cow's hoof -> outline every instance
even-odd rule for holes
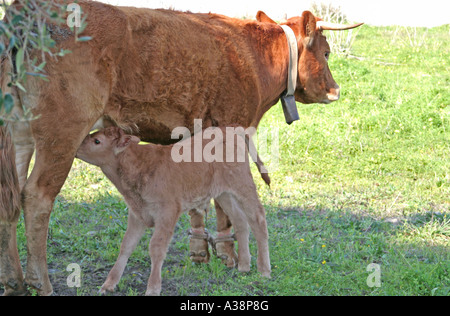
[[[207,232],[203,234],[194,232],[191,229],[190,234],[191,238],[190,239],[190,259],[195,263],[208,263],[210,259],[210,255],[208,247],[208,240],[209,236]]]
[[[15,280],[10,280],[5,284],[4,289],[4,291],[3,296],[27,296],[30,294],[24,284],[16,282]]]
[[[236,267],[238,263],[238,256],[235,250],[234,238],[233,234],[229,236],[215,238],[215,243],[216,253],[217,257],[221,259],[223,264],[230,268]]]

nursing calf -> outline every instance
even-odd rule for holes
[[[263,276],[270,277],[270,264],[268,244],[268,234],[264,209],[258,198],[247,158],[247,145],[241,140],[230,142],[225,128],[219,129],[224,138],[214,139],[215,157],[224,159],[216,159],[212,162],[175,162],[173,158],[175,148],[191,148],[192,156],[197,148],[193,137],[171,146],[153,145],[140,145],[137,137],[125,134],[122,130],[116,127],[110,127],[86,137],[77,153],[77,158],[98,166],[113,183],[124,197],[129,209],[128,227],[123,240],[118,259],[101,289],[102,293],[113,291],[122,275],[129,257],[141,238],[146,228],[151,227],[155,228],[149,247],[152,265],[146,295],[159,295],[161,291],[161,269],[177,221],[182,212],[194,209],[204,210],[212,198],[217,199],[234,226],[239,247],[238,252],[238,271],[250,271],[250,255],[248,243],[249,225],[257,241],[258,251],[257,267]],[[235,153],[245,153],[245,161],[233,159],[227,154],[231,150]],[[207,145],[211,146],[211,141],[202,140],[202,150]],[[223,157],[216,155],[221,145],[223,150]]]

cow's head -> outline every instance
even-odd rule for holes
[[[290,26],[297,36],[298,52],[298,77],[295,95],[296,101],[303,103],[329,103],[339,100],[340,96],[340,88],[334,80],[328,66],[328,59],[330,55],[330,47],[322,33],[323,30],[345,30],[354,28],[363,24],[363,23],[352,25],[342,25],[327,23],[316,17],[310,11],[304,11],[301,17],[294,17],[284,21],[280,24]],[[260,10],[257,15],[258,22],[276,23]]]

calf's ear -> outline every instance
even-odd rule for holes
[[[309,11],[304,11],[302,15],[300,30],[301,35],[305,43],[306,47],[310,48],[313,44],[314,39],[316,32],[316,17]]]
[[[140,143],[140,139],[138,137],[130,135],[123,135],[118,142],[116,147],[115,149],[115,153],[117,154],[121,152],[127,148],[131,143],[134,143],[138,144]]]

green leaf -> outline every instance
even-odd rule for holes
[[[42,62],[39,66],[35,67],[36,71],[43,71],[44,68],[46,64],[46,62]]]
[[[19,48],[16,55],[16,69],[18,69],[18,71],[21,71],[24,60],[24,52],[23,48]]]
[[[4,97],[4,103],[5,111],[8,115],[11,112],[14,106],[14,101],[13,97],[9,94],[6,94]]]
[[[62,50],[58,53],[55,55],[62,57],[66,55],[67,54],[71,53],[73,51],[67,50],[60,49]]]
[[[27,92],[26,89],[22,86],[23,85],[18,82],[15,82],[14,85],[15,85],[24,92]]]
[[[0,88],[0,112],[3,106],[4,100],[2,91]]]
[[[77,38],[78,43],[79,42],[83,42],[92,40],[92,37],[90,36],[82,36],[84,37]]]
[[[16,44],[18,41],[16,37],[15,36],[11,36],[9,44],[9,48],[11,49],[16,46]]]
[[[44,81],[48,81],[47,76],[41,73],[37,73],[27,72],[26,74],[31,76],[40,78],[46,80]]]
[[[15,15],[12,20],[11,23],[12,25],[16,25],[17,24],[21,21],[23,20],[23,16],[21,15]]]

